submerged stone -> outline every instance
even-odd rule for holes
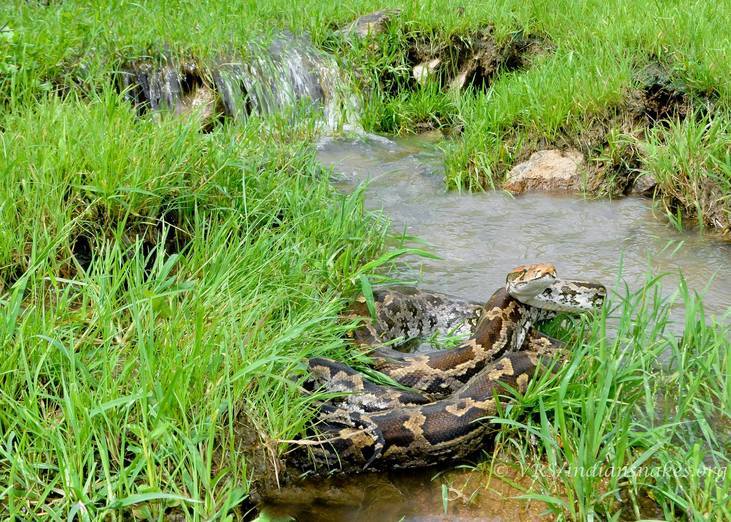
[[[569,149],[565,151],[555,150],[540,151],[532,154],[528,161],[516,165],[509,173],[503,188],[515,193],[521,193],[527,191],[575,191],[581,189],[582,169],[585,163],[583,155],[578,151]]]

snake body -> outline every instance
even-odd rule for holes
[[[402,337],[406,340],[426,337],[436,333],[469,336],[478,324],[482,312],[483,304],[465,300],[447,294],[405,286],[395,286],[374,291],[373,299],[375,303],[375,319],[367,322],[354,333],[355,341],[361,344],[375,345]],[[370,316],[365,297],[360,296],[351,308],[351,316],[360,318]]]
[[[488,365],[485,371],[478,374],[450,397],[434,402],[391,405],[386,409],[369,413],[361,413],[352,409],[330,408],[321,415],[321,430],[332,435],[323,445],[312,448],[312,458],[324,469],[354,471],[367,469],[379,470],[429,466],[468,456],[476,451],[490,429],[489,423],[478,422],[496,413],[499,399],[495,396],[506,384],[522,392],[539,363],[540,355],[532,352],[520,352],[509,354]]]
[[[482,309],[481,317],[472,336],[458,347],[450,350],[441,350],[423,354],[412,354],[406,355],[389,348],[377,348],[373,354],[374,368],[388,375],[401,384],[433,394],[438,397],[444,397],[456,391],[472,377],[482,370],[488,362],[507,352],[517,350],[523,343],[531,325],[537,321],[547,319],[555,313],[524,305],[514,298],[504,289],[498,289]]]
[[[559,311],[587,311],[600,306],[607,291],[600,284],[559,280],[551,264],[520,266],[508,274],[506,287],[497,290],[484,306],[434,292],[399,287],[375,294],[376,315],[355,336],[356,340],[372,349],[373,367],[407,388],[375,384],[359,372],[342,363],[320,358],[309,360],[310,387],[348,394],[321,405],[316,426],[318,437],[296,448],[291,459],[301,469],[318,473],[334,471],[343,472],[427,466],[465,457],[477,450],[491,429],[484,419],[495,414],[500,400],[498,396],[507,386],[522,392],[539,367],[549,365],[559,352],[562,344],[534,330],[535,323],[554,316]],[[455,330],[472,335],[456,349],[406,355],[382,344],[393,339],[423,336]],[[355,306],[358,314],[362,301]]]

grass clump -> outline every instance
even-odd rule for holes
[[[642,149],[643,161],[643,172],[654,177],[668,215],[676,222],[682,223],[684,216],[722,230],[731,230],[731,127],[727,119],[706,116],[671,122],[667,127],[656,127],[650,133]]]
[[[294,144],[312,130],[291,124],[250,120],[246,126],[226,127],[206,135],[196,132],[196,121],[137,121],[130,106],[111,92],[87,101],[48,99],[26,112],[10,113],[1,136],[3,212],[0,360],[0,494],[3,517],[100,519],[120,511],[136,517],[157,519],[176,512],[207,519],[234,514],[242,508],[257,463],[246,456],[237,429],[243,410],[251,421],[254,438],[290,439],[303,429],[306,403],[294,381],[308,355],[342,356],[344,326],[337,321],[343,302],[380,246],[384,231],[383,223],[364,213],[360,196],[338,196],[314,162],[311,149]],[[82,265],[73,249],[78,234],[89,237],[89,259]],[[171,250],[168,239],[177,234],[182,241]]]
[[[544,502],[559,519],[584,520],[662,518],[666,519],[723,520],[731,516],[731,462],[728,423],[731,418],[728,324],[705,316],[700,298],[681,284],[679,293],[664,300],[657,277],[638,291],[616,296],[602,315],[579,324],[587,339],[576,344],[566,363],[555,376],[547,376],[532,384],[517,406],[508,408],[496,421],[505,427],[498,437],[498,451],[488,470],[493,473],[506,461],[533,480],[532,487],[523,498]],[[684,324],[671,326],[670,311],[676,303],[684,305]],[[676,335],[678,326],[682,326],[682,335]]]

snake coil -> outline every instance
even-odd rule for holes
[[[536,323],[552,318],[559,312],[579,313],[594,310],[602,305],[607,290],[601,284],[558,279],[554,266],[549,263],[519,266],[507,274],[505,287],[497,290],[483,306],[443,294],[406,287],[396,287],[375,292],[376,315],[355,333],[355,342],[371,350],[373,368],[387,375],[405,388],[374,384],[359,372],[340,362],[322,358],[309,359],[310,378],[307,387],[347,394],[320,405],[315,426],[316,436],[292,451],[290,459],[299,469],[316,473],[343,472],[428,466],[469,456],[477,450],[491,430],[485,418],[495,415],[499,404],[499,393],[507,387],[523,391],[538,368],[556,362],[562,343],[536,331]],[[471,336],[455,349],[408,354],[383,346],[386,342],[455,331]],[[366,315],[362,298],[354,307],[353,314]]]

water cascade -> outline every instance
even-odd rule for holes
[[[334,57],[317,49],[307,36],[297,36],[287,33],[279,33],[265,43],[260,40],[252,42],[239,56],[231,54],[207,64],[169,60],[167,64],[157,66],[148,61],[137,61],[125,68],[121,75],[121,86],[130,102],[142,113],[149,111],[170,111],[183,115],[193,109],[202,110],[207,118],[220,115],[240,121],[252,114],[261,115],[272,114],[297,105],[320,112],[320,123],[327,130],[358,129],[358,99]]]

